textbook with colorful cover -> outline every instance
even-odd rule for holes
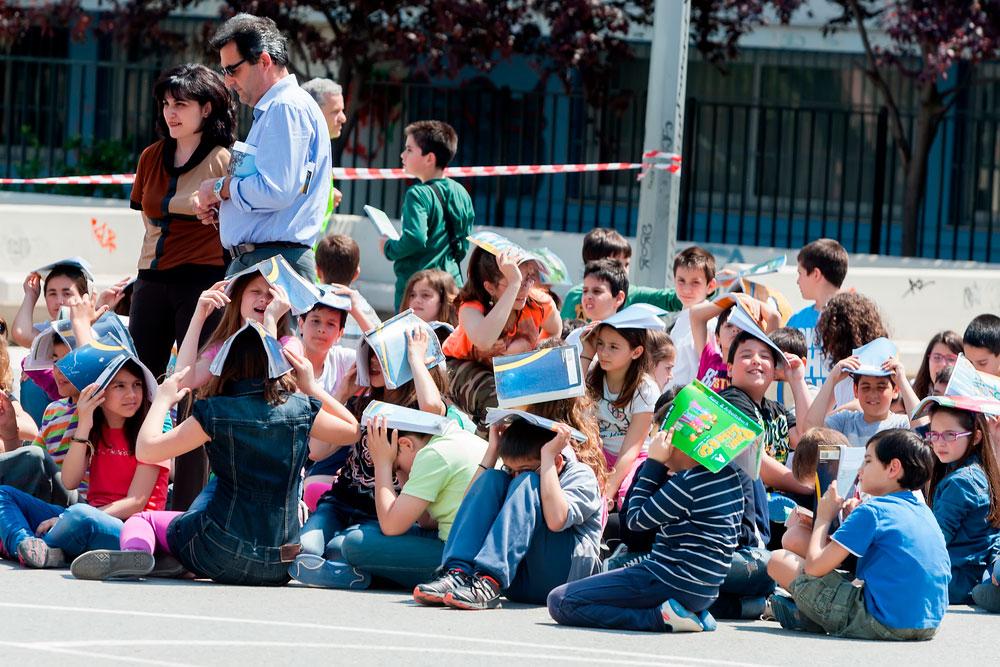
[[[694,381],[679,391],[672,402],[661,426],[661,431],[674,428],[673,445],[712,472],[717,472],[733,460],[754,479],[758,478],[762,452],[762,427],[743,412],[698,381]]]
[[[832,482],[836,482],[837,493],[842,497],[847,497],[856,479],[864,460],[865,448],[837,445],[819,445],[817,469],[815,480],[815,485],[817,500],[826,492]]]
[[[270,286],[281,286],[286,292],[293,315],[299,315],[312,309],[321,296],[319,289],[314,285],[308,282],[291,267],[282,255],[277,255],[260,262],[229,277],[225,292],[230,296],[237,279],[256,272],[261,274]]]
[[[226,360],[234,343],[240,336],[249,331],[249,335],[253,335],[260,340],[263,349],[267,355],[268,365],[268,377],[274,379],[280,377],[294,369],[284,356],[280,342],[269,334],[262,325],[254,320],[247,320],[243,327],[224,341],[221,347],[209,366],[210,374],[217,376],[221,376]]]
[[[487,408],[485,419],[485,423],[487,427],[499,422],[510,421],[516,418],[521,418],[536,426],[549,430],[556,431],[555,425],[559,422],[524,411],[513,409]],[[570,437],[575,440],[582,443],[587,441],[586,436],[580,431],[574,428],[570,427]]]
[[[498,406],[505,409],[559,399],[582,396],[585,392],[585,384],[577,348],[570,345],[543,349],[519,354],[494,357],[493,365]]]
[[[547,247],[540,247],[530,251],[543,265],[546,273],[548,277],[547,284],[554,285],[570,285],[569,274],[569,270],[565,263],[557,254]]]
[[[519,265],[531,260],[538,265],[541,283],[551,284],[547,265],[543,259],[507,238],[503,236],[490,231],[480,231],[466,237],[470,242],[495,256],[499,256],[503,251],[510,250],[517,259]]]
[[[951,378],[943,396],[929,396],[919,403],[911,418],[916,419],[924,414],[930,404],[935,403],[948,407],[966,410],[992,416],[1000,416],[1000,378],[977,371],[964,355],[960,354],[952,372]]]
[[[389,429],[428,434],[434,436],[444,434],[453,422],[450,418],[392,404],[379,401],[372,401],[365,409],[360,420],[362,426],[366,426],[371,418],[385,417]]]
[[[256,146],[240,141],[235,141],[230,151],[229,172],[231,177],[244,178],[251,176],[257,172],[255,161],[257,150]]]
[[[407,331],[419,328],[424,329],[428,334],[428,344],[425,361],[425,367],[433,368],[445,361],[440,342],[434,330],[429,325],[414,314],[412,309],[407,309],[366,332],[358,344],[357,362],[357,377],[359,386],[370,386],[369,369],[366,362],[369,348],[375,353],[381,368],[386,388],[395,389],[412,380],[413,376],[407,353]]]
[[[55,364],[59,370],[74,387],[81,391],[90,384],[97,383],[99,389],[104,389],[126,362],[132,361],[142,370],[145,380],[147,395],[151,400],[157,388],[156,380],[129,347],[113,335],[110,334],[72,350]]]
[[[380,236],[384,236],[394,241],[400,240],[400,235],[385,212],[371,205],[364,205],[363,210],[375,227]]]
[[[25,359],[23,368],[27,371],[36,371],[50,369],[54,366],[53,357],[53,347],[57,338],[71,349],[77,347],[77,343],[68,314],[61,309],[60,314],[65,314],[67,318],[56,320],[50,323],[33,339],[29,354]],[[127,329],[116,314],[108,311],[92,324],[93,339],[111,335],[120,342],[134,355],[136,354],[133,341]]]
[[[719,295],[727,293],[742,285],[742,281],[747,278],[775,273],[785,266],[787,262],[787,257],[783,254],[773,258],[741,270],[737,271],[734,275],[730,275],[724,271],[717,273],[715,277],[720,286]]]

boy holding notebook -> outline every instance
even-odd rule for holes
[[[402,228],[399,240],[393,240],[383,235],[381,242],[384,256],[393,262],[396,279],[394,307],[398,310],[410,276],[418,271],[435,268],[444,270],[451,274],[460,288],[463,284],[460,265],[468,249],[467,237],[471,232],[475,216],[471,199],[464,187],[455,181],[444,176],[444,170],[456,154],[458,139],[455,129],[441,120],[416,121],[405,128],[405,146],[401,156],[404,171],[421,182],[407,189],[402,208]]]

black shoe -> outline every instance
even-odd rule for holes
[[[485,575],[476,575],[465,585],[456,587],[444,596],[444,604],[455,609],[472,610],[478,610],[496,608],[500,607],[500,586],[493,578]]]
[[[413,593],[413,597],[416,602],[429,606],[440,606],[445,604],[444,597],[457,588],[470,584],[473,578],[462,570],[453,568],[436,580],[415,586]]]
[[[92,580],[125,579],[137,579],[147,576],[154,569],[155,561],[153,554],[140,551],[93,550],[77,557],[71,564],[71,572],[77,579]]]

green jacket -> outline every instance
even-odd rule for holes
[[[429,184],[437,184],[454,226],[454,232],[461,258],[467,253],[469,244],[466,238],[471,232],[475,217],[472,200],[463,186],[451,179],[441,178],[412,186],[406,191],[402,209],[402,224],[401,237],[398,241],[388,240],[385,244],[385,257],[394,263],[394,271],[396,276],[395,295],[395,305],[398,310],[406,284],[413,273],[424,269],[437,268],[447,271],[454,277],[458,286],[463,285],[460,267],[453,257],[440,201]]]

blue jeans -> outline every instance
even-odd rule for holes
[[[0,544],[4,556],[10,559],[17,559],[17,549],[22,541],[35,536],[35,530],[42,522],[58,516],[64,511],[62,507],[45,502],[13,487],[4,485],[0,487]]]
[[[374,576],[386,579],[406,589],[411,589],[419,584],[432,580],[441,561],[444,544],[437,536],[437,531],[424,529],[415,525],[406,533],[396,536],[385,536],[377,523],[366,523],[344,531],[341,547],[342,556],[344,561]]]
[[[523,473],[514,478],[498,470],[484,471],[468,491],[457,514],[444,550],[442,561],[444,569],[458,568],[470,573],[487,574],[498,581],[507,598],[513,601],[543,604],[549,591],[567,581],[575,542],[572,530],[554,532],[549,530],[542,514],[538,473]]]
[[[763,604],[763,599],[774,591],[775,583],[767,574],[767,565],[770,559],[770,552],[762,548],[741,547],[734,552],[730,569],[719,590],[719,598],[710,606],[710,611],[716,618],[737,619],[759,617],[759,609]],[[747,605],[749,611],[745,614],[743,608],[743,600],[759,600],[760,604]]]
[[[47,544],[52,547],[60,548],[69,556],[76,556],[95,549],[118,549],[120,535],[124,522],[121,520],[87,504],[76,504],[65,510],[57,523],[44,537]]]
[[[378,520],[378,519],[328,496],[319,501],[316,511],[307,520],[300,533],[300,542],[303,553],[322,556],[331,560],[340,560],[342,556],[343,531],[352,526]]]
[[[695,598],[663,583],[646,569],[639,565],[592,576],[560,586],[549,594],[547,604],[550,616],[559,624],[583,627],[662,632],[666,631],[659,605],[672,598],[693,612],[700,612],[705,606],[702,598]]]
[[[32,445],[26,445],[10,452],[0,453],[0,484],[11,486],[44,500],[51,500],[53,488],[53,478],[58,469],[43,448]]]

